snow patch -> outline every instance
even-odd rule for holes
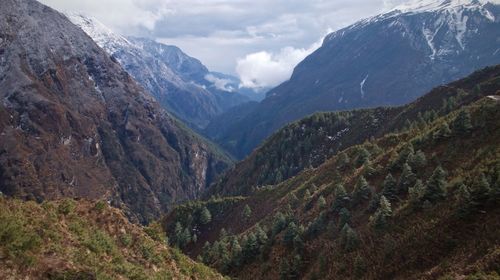
[[[365,96],[364,86],[369,76],[368,74],[362,81],[360,84],[361,97],[364,98]]]

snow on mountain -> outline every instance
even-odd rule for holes
[[[115,33],[97,20],[80,14],[70,13],[66,16],[74,23],[80,27],[101,47],[111,56],[115,59],[145,88],[149,90],[164,107],[191,126],[197,128],[202,128],[206,126],[211,118],[224,112],[235,106],[249,101],[249,97],[236,92],[240,81],[235,78],[229,79],[220,77],[219,73],[212,73],[198,60],[189,56],[176,46],[171,46],[159,43],[151,39],[121,36]]]

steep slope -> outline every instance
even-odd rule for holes
[[[78,14],[67,14],[71,21],[80,27],[125,68],[143,87],[151,92],[161,105],[194,128],[200,129],[205,127],[211,118],[226,111],[232,107],[250,101],[248,97],[238,93],[239,82],[217,73],[210,72],[200,61],[185,54],[178,47],[165,45],[146,38],[124,37],[116,34],[97,20]]]
[[[112,205],[124,208],[130,217],[144,222],[156,217],[177,202],[198,197],[218,174],[230,164],[229,160],[209,144],[183,126],[158,106],[151,95],[138,86],[132,78],[79,28],[71,23],[65,16],[33,0],[7,0],[0,3],[0,54],[0,97],[2,101],[0,105],[0,191],[6,195],[37,200],[66,197],[102,198],[110,201]]]
[[[468,77],[444,86],[437,87],[429,93],[407,105],[396,107],[385,107],[350,111],[316,114],[286,126],[273,135],[250,155],[223,175],[217,183],[208,192],[207,196],[212,194],[227,195],[248,195],[254,189],[262,186],[278,184],[287,179],[296,175],[305,169],[318,167],[338,152],[351,146],[360,144],[374,137],[380,137],[387,133],[400,131],[411,128],[410,122],[422,123],[446,114],[455,109],[476,101],[488,95],[494,94],[499,88],[500,66],[495,66],[478,71]]]
[[[404,104],[424,94],[434,87],[458,79],[486,66],[500,63],[500,51],[498,47],[498,39],[500,35],[500,5],[481,1],[419,1],[419,5],[405,6],[385,14],[364,20],[328,35],[319,49],[309,56],[296,67],[290,80],[268,92],[266,99],[254,110],[244,118],[228,124],[230,128],[221,128],[228,133],[223,135],[209,134],[219,144],[239,158],[248,154],[267,137],[287,123],[301,118],[315,112],[332,111],[388,105]]]
[[[500,147],[497,140],[500,135],[500,95],[486,97],[431,121],[415,122],[409,129],[399,133],[391,133],[345,150],[330,159],[318,168],[307,170],[278,185],[260,189],[247,198],[224,198],[189,204],[176,208],[164,221],[165,228],[171,232],[171,241],[179,241],[187,253],[193,256],[199,255],[208,264],[239,279],[254,279],[262,276],[268,279],[495,279],[499,278],[500,248],[499,230],[500,204]],[[192,229],[197,236],[195,243],[182,234],[176,234],[178,228]],[[206,210],[211,214],[209,222],[204,218]],[[499,92],[497,77],[495,92]]]
[[[220,275],[208,268],[191,260],[176,250],[168,247],[165,243],[165,235],[157,225],[146,228],[131,224],[118,209],[109,207],[105,202],[98,202],[65,200],[40,204],[7,199],[0,197],[0,265],[0,279],[7,279],[206,279],[224,279]]]

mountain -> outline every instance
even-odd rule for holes
[[[298,124],[316,125],[315,129],[285,129],[271,138],[283,138],[285,132],[289,133],[286,139],[293,142],[280,147],[272,140],[255,152],[273,161],[273,154],[289,154],[287,147],[301,147],[308,137],[301,137],[303,132],[321,135],[321,130],[326,131],[329,123],[321,120],[336,119],[332,127],[343,117],[350,124],[346,125],[361,136],[341,137],[332,141],[344,146],[316,168],[309,168],[288,179],[274,185],[258,186],[246,196],[229,197],[213,196],[209,199],[178,206],[165,217],[162,223],[169,235],[171,244],[181,247],[184,252],[193,257],[197,256],[207,264],[225,274],[238,279],[498,279],[500,196],[500,147],[497,140],[500,134],[500,65],[480,71],[465,79],[436,89],[406,107],[355,111],[350,112],[353,116],[372,114],[372,120],[388,127],[380,134],[365,135],[360,125],[373,126],[373,122],[357,123],[370,118],[353,119],[346,113],[319,114],[299,122]],[[313,149],[322,150],[317,142],[312,141]],[[196,234],[196,240],[185,238]]]
[[[211,72],[198,60],[185,54],[178,47],[165,45],[150,39],[130,37],[125,37],[115,34],[111,30],[95,19],[78,14],[67,14],[71,21],[82,28],[100,46],[105,50],[124,67],[126,71],[146,89],[151,92],[162,106],[195,129],[201,129],[205,127],[210,119],[237,105],[250,101],[247,95],[239,93],[239,80],[232,76]]]
[[[269,91],[266,98],[251,113],[230,123],[213,123],[209,127],[218,127],[227,133],[222,134],[213,130],[205,132],[214,140],[238,158],[242,158],[249,153],[267,137],[287,123],[297,120],[315,112],[332,111],[388,105],[398,105],[406,103],[424,94],[434,87],[458,79],[486,66],[500,63],[500,51],[497,40],[500,36],[500,3],[496,3],[472,0],[448,0],[446,1],[418,1],[410,5],[403,6],[384,14],[358,22],[346,28],[336,31],[325,38],[322,46],[298,65],[295,69],[290,80]]]
[[[0,242],[0,279],[168,279],[224,279],[221,275],[181,254],[178,250],[168,247],[165,243],[165,236],[156,223],[145,228],[130,223],[120,210],[110,207],[104,201],[70,200],[52,201],[41,204],[0,197],[0,238]]]
[[[77,197],[107,200],[114,206],[124,209],[127,215],[134,221],[146,222],[158,217],[163,212],[171,208],[174,203],[198,197],[222,171],[230,165],[231,161],[211,144],[185,127],[161,108],[151,95],[138,85],[122,67],[78,27],[73,24],[63,15],[33,0],[5,0],[0,3],[0,27],[2,31],[0,43],[0,97],[2,101],[0,105],[0,191],[8,196],[40,201],[65,197]]]
[[[278,184],[296,175],[305,170],[318,167],[341,150],[387,134],[410,129],[413,123],[420,124],[446,114],[452,110],[469,104],[498,91],[498,84],[496,80],[500,75],[500,66],[495,66],[478,71],[464,79],[434,89],[429,93],[406,105],[397,107],[381,107],[369,109],[324,113],[318,113],[290,124],[276,132],[251,154],[222,175],[206,195],[249,195],[257,188]]]

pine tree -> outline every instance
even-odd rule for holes
[[[207,240],[204,245],[202,249],[202,253],[201,255],[202,261],[206,264],[210,264],[212,261],[210,254],[211,248],[210,244]]]
[[[280,212],[279,212],[275,215],[272,228],[272,232],[273,236],[275,236],[283,230],[287,225],[287,221],[285,216]]]
[[[434,202],[445,198],[446,194],[446,174],[444,170],[440,165],[434,171],[432,175],[429,179],[427,183],[427,188],[425,196],[424,194],[424,199],[430,202]]]
[[[390,172],[386,177],[383,183],[383,189],[382,193],[385,197],[391,201],[394,201],[396,198],[397,189],[397,185],[396,181]]]
[[[254,258],[258,253],[259,246],[257,240],[257,239],[254,233],[251,233],[246,236],[245,242],[243,245],[243,253],[242,253],[245,260],[249,260]]]
[[[305,200],[303,201],[308,201],[310,200],[312,196],[309,190],[310,189],[306,189],[304,193],[303,199]]]
[[[260,245],[263,245],[267,243],[268,239],[268,237],[266,233],[258,223],[255,229],[256,235],[257,240]]]
[[[437,131],[435,132],[434,137],[436,139],[441,139],[449,137],[451,135],[451,131],[449,127],[447,122],[443,122]]]
[[[200,223],[203,225],[205,225],[211,222],[212,218],[211,214],[207,207],[203,207],[200,214]]]
[[[417,180],[413,187],[410,187],[408,191],[409,195],[409,200],[411,205],[416,206],[417,206],[423,197],[424,197],[426,189],[425,188],[422,181],[421,180]]]
[[[239,243],[237,238],[233,238],[231,241],[231,256],[232,262],[237,268],[241,263],[241,257],[242,249]]]
[[[368,185],[368,183],[364,177],[365,176],[359,176],[358,180],[352,195],[352,200],[354,207],[364,201],[369,199],[371,194],[371,191]]]
[[[342,208],[339,213],[339,227],[342,227],[346,224],[350,223],[351,217],[351,215],[348,209],[344,208]]]
[[[321,211],[322,210],[326,208],[326,201],[323,195],[321,195],[318,199],[318,207]]]
[[[350,160],[348,155],[347,154],[343,152],[343,153],[338,154],[337,164],[337,168],[340,170],[346,169],[349,164],[350,164]]]
[[[296,235],[297,235],[298,229],[295,223],[293,222],[291,222],[288,226],[285,232],[283,237],[283,241],[285,244],[286,245],[290,247],[293,245],[293,241]]]
[[[477,177],[473,185],[473,198],[476,203],[479,203],[487,200],[490,193],[491,189],[490,185],[484,173],[481,173],[479,177]]]
[[[472,127],[471,118],[470,113],[464,110],[462,110],[454,121],[453,124],[453,129],[456,133],[460,134],[464,134],[468,132]]]
[[[246,204],[243,210],[243,218],[248,221],[251,217],[252,213],[252,211],[249,205],[247,204]]]
[[[391,168],[393,169],[400,170],[403,166],[403,164],[407,162],[408,158],[412,158],[414,155],[414,149],[412,143],[405,145],[401,151],[400,151],[396,160],[392,163]]]
[[[369,160],[367,160],[363,166],[363,175],[368,177],[373,176],[375,175],[377,171],[373,166],[372,162]]]
[[[347,206],[347,205],[350,200],[350,199],[343,185],[342,184],[338,184],[336,187],[335,192],[335,197],[334,201],[332,205],[332,210],[336,212],[340,210],[343,207]]]
[[[418,150],[412,158],[408,162],[413,169],[416,170],[422,168],[427,164],[427,160],[425,154],[420,150]]]
[[[472,202],[471,195],[469,189],[465,184],[461,183],[460,183],[458,187],[457,198],[458,209],[458,213],[460,217],[466,217],[470,212],[472,206]]]
[[[403,166],[403,170],[399,181],[399,192],[402,193],[406,193],[410,187],[414,185],[416,180],[416,175],[413,173],[411,168],[409,164],[405,163]]]
[[[349,225],[350,224],[345,224],[342,229],[340,235],[340,240],[343,250],[349,252],[354,250],[358,247],[359,243],[359,238],[357,234]]]
[[[359,167],[363,165],[368,159],[369,161],[370,155],[370,154],[366,148],[362,147],[358,152],[358,156],[356,160],[356,166]]]
[[[380,207],[379,208],[374,215],[374,216],[371,217],[371,221],[374,228],[378,230],[384,229],[387,225],[387,221],[392,215],[392,211],[390,202],[383,196],[382,195],[379,203]]]

